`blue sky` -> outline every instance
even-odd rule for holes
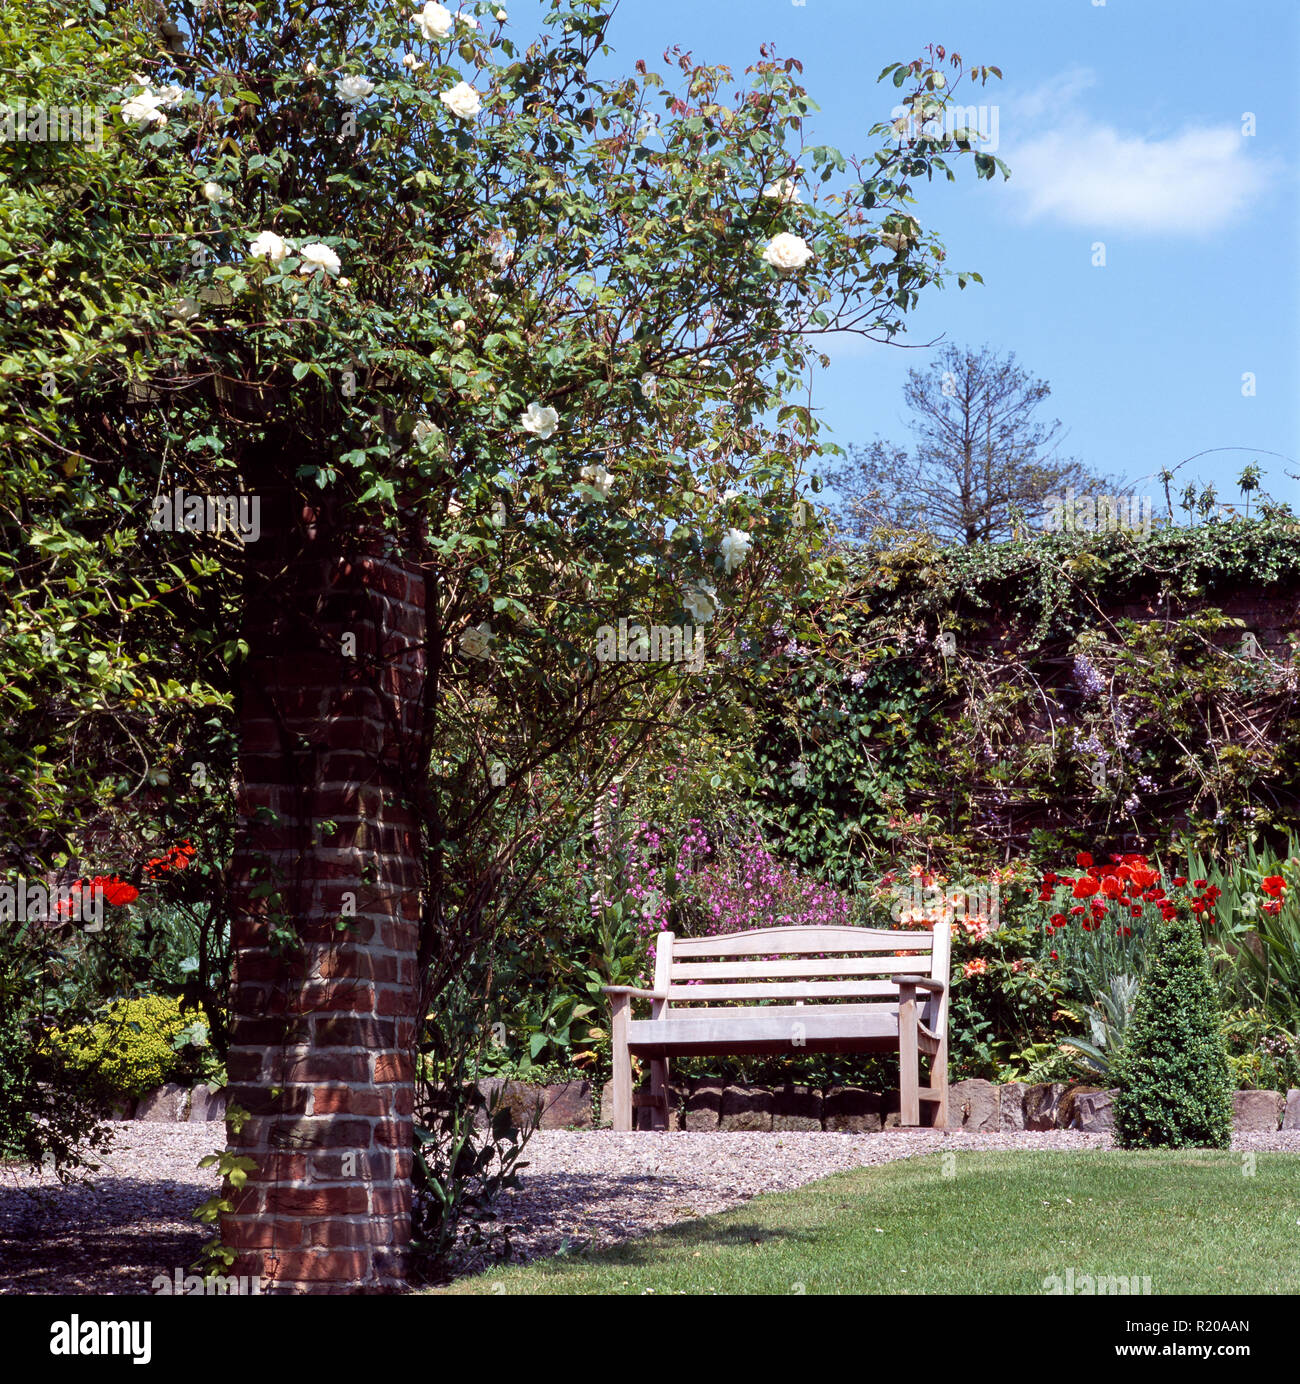
[[[947,268],[979,271],[986,283],[924,294],[904,340],[918,346],[937,338],[1015,352],[1021,366],[1053,387],[1039,415],[1063,421],[1065,453],[1158,495],[1152,473],[1211,448],[1246,448],[1201,456],[1178,474],[1217,485],[1222,501],[1239,500],[1234,478],[1255,459],[1273,496],[1300,502],[1300,447],[1300,166],[1294,152],[1300,128],[1300,2],[1262,0],[1238,7],[1211,0],[789,0],[622,0],[611,29],[610,71],[628,72],[638,57],[654,65],[674,42],[703,62],[728,64],[739,78],[765,40],[804,63],[804,84],[822,109],[808,121],[807,142],[836,144],[846,154],[870,152],[869,127],[889,115],[899,93],[873,79],[887,63],[917,58],[931,41],[961,53],[966,63],[1000,66],[1004,81],[955,89],[963,104],[997,105],[997,154],[1011,167],[1012,179],[976,180],[970,158],[960,160],[958,182],[937,181],[921,189],[914,214],[947,245]],[[832,365],[815,377],[813,398],[839,442],[908,438],[902,388],[907,371],[935,354],[847,339],[834,344]],[[515,0],[507,5],[513,37],[525,41],[538,32],[539,0]],[[1095,268],[1093,246],[1104,242],[1106,266]],[[1253,113],[1256,133],[1242,135],[1245,112]],[[1254,374],[1254,397],[1242,395],[1246,372]]]

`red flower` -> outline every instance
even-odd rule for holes
[[[1127,926],[1122,926],[1117,929],[1116,935],[1121,937],[1132,936],[1132,929]]]
[[[1057,876],[1052,872],[1046,872],[1043,877],[1043,881],[1042,882],[1044,886],[1053,885],[1057,882]]]
[[[1073,916],[1081,915],[1086,911],[1082,905],[1076,905],[1071,907],[1070,914]]]
[[[1088,868],[1093,866],[1094,862],[1093,856],[1089,853],[1085,852],[1079,852],[1076,857],[1076,863],[1079,868]]]
[[[1177,916],[1177,910],[1176,906],[1167,902],[1161,902],[1160,907],[1163,920],[1168,921]]]
[[[102,881],[103,894],[106,902],[113,906],[124,906],[132,902],[140,896],[138,889],[115,876]]]
[[[1090,898],[1098,892],[1100,885],[1094,879],[1081,878],[1074,884],[1073,893],[1074,898]]]
[[[1055,961],[1059,959],[1057,951],[1050,951],[1050,958]]]
[[[1066,916],[1058,912],[1052,915],[1050,921],[1051,925],[1054,929],[1063,928],[1067,925],[1067,921]]]
[[[1130,911],[1132,917],[1141,917],[1144,909],[1139,905],[1132,905]]]
[[[1281,907],[1280,901],[1265,903],[1261,905],[1262,911],[1270,915],[1276,915],[1280,913]]]
[[[1051,900],[1053,896],[1053,890],[1049,887],[1045,885],[1041,888],[1038,898],[1038,902],[1046,902]]]
[[[1106,876],[1101,883],[1101,890],[1106,898],[1119,898],[1124,890],[1121,881],[1114,876]]]
[[[1201,879],[1193,881],[1193,888],[1199,890],[1206,889],[1208,881]]]
[[[1286,886],[1285,881],[1281,875],[1266,876],[1262,881],[1261,888],[1264,893],[1275,899],[1280,899],[1282,892]]]
[[[1177,887],[1184,887],[1187,883],[1187,878],[1184,876],[1175,876],[1172,883]]]

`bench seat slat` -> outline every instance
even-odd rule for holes
[[[763,956],[833,952],[907,951],[928,955],[932,949],[932,934],[928,932],[898,931],[860,928],[795,926],[786,928],[762,929],[705,938],[675,939],[673,946],[673,959],[709,956]]]
[[[706,980],[741,979],[753,977],[820,977],[868,975],[914,971],[925,959],[925,954],[911,953],[905,956],[832,957],[797,960],[791,959],[776,960],[672,962],[670,976],[673,983],[689,979]]]
[[[801,981],[782,983],[710,983],[670,984],[667,997],[672,1004],[709,1000],[728,1000],[824,998],[888,995],[898,996],[898,987],[895,982],[879,979],[850,979],[841,981]]]

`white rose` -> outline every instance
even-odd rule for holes
[[[543,406],[537,401],[530,403],[526,411],[519,416],[520,423],[525,431],[545,441],[553,435],[558,427],[559,417],[557,412],[553,407]]]
[[[507,12],[503,9],[498,9],[495,14],[497,21],[504,24],[508,18]]]
[[[314,62],[308,61],[305,65],[303,70],[306,77],[313,78],[317,75],[318,70]]]
[[[164,108],[173,109],[181,105],[185,94],[184,89],[177,84],[169,84],[156,93],[157,100]]]
[[[723,558],[725,570],[729,575],[744,562],[752,540],[748,533],[731,527],[722,541],[719,550]]]
[[[891,233],[882,233],[878,236],[881,242],[898,253],[906,252],[910,245],[909,237]]]
[[[467,656],[481,659],[487,657],[490,652],[490,641],[494,638],[488,624],[484,622],[475,627],[468,627],[461,635],[459,641],[460,650]]]
[[[437,435],[438,429],[430,420],[422,419],[416,423],[412,433],[413,439],[417,444]]]
[[[121,113],[123,120],[129,124],[133,124],[142,129],[152,125],[165,126],[168,118],[160,109],[161,102],[158,96],[148,90],[122,104]]]
[[[231,194],[219,184],[213,181],[205,181],[202,186],[202,192],[205,199],[210,203],[217,204],[225,202],[230,199]]]
[[[762,192],[763,197],[779,199],[784,204],[796,204],[802,201],[797,183],[793,179],[787,178],[780,178],[765,187]]]
[[[481,108],[480,96],[472,86],[462,81],[452,88],[440,94],[440,100],[459,118],[469,120],[477,116]]]
[[[762,258],[778,270],[785,271],[801,269],[813,256],[813,252],[804,239],[800,236],[783,231],[771,240],[762,253]]]
[[[349,288],[352,281],[347,277],[341,277],[337,279],[337,286],[344,289]]]
[[[946,85],[946,77],[940,72],[934,71],[929,74],[931,79],[930,86],[934,89],[943,89]]]
[[[650,372],[646,372],[640,378],[639,383],[645,397],[649,399],[654,398],[658,391],[658,381],[656,375]]]
[[[589,485],[599,492],[602,501],[608,498],[614,481],[614,475],[602,464],[586,465],[580,469],[580,478]]]
[[[445,7],[434,0],[430,0],[421,11],[415,11],[414,22],[425,40],[431,42],[444,38],[451,32],[454,23],[453,16]]]
[[[301,247],[298,253],[301,261],[300,272],[309,275],[317,271],[336,276],[341,268],[339,257],[333,249],[321,243],[311,243]]]
[[[719,607],[716,590],[711,584],[699,583],[687,589],[683,599],[683,607],[697,623],[703,624],[713,621]]]
[[[457,335],[462,335],[466,332],[467,326],[465,319],[458,319],[452,323],[451,331]]]
[[[362,75],[349,75],[340,79],[336,84],[335,90],[338,97],[347,104],[356,104],[363,100],[374,91],[374,84]]]
[[[470,15],[461,12],[456,15],[457,19],[468,28],[475,29],[479,27],[477,19]]]
[[[408,53],[403,56],[402,61],[403,65],[413,72],[418,70],[426,65],[413,54]]]
[[[249,250],[250,257],[265,258],[273,264],[278,264],[284,259],[289,249],[288,243],[272,231],[263,231],[250,243]]]

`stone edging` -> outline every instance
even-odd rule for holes
[[[822,1089],[792,1084],[776,1087],[694,1081],[670,1086],[674,1129],[740,1131],[830,1131],[864,1133],[899,1127],[898,1092],[875,1093],[853,1086]],[[953,1083],[949,1089],[949,1128],[977,1132],[1072,1130],[1102,1134],[1113,1130],[1113,1090],[1078,1085],[1005,1083],[972,1080]],[[492,1079],[479,1082],[479,1089],[489,1102],[503,1101],[521,1123],[540,1109],[540,1129],[588,1129],[598,1127],[593,1110],[595,1089],[591,1081],[579,1080],[544,1085]],[[225,1120],[225,1089],[200,1084],[191,1091],[170,1083],[114,1112],[114,1118],[162,1122],[200,1122]],[[1286,1092],[1241,1090],[1234,1093],[1234,1133],[1300,1130],[1300,1088]],[[601,1093],[601,1110],[609,1110],[613,1086],[607,1082]],[[637,1110],[637,1127],[648,1127],[649,1110]],[[611,1122],[607,1116],[598,1123],[607,1128]]]

